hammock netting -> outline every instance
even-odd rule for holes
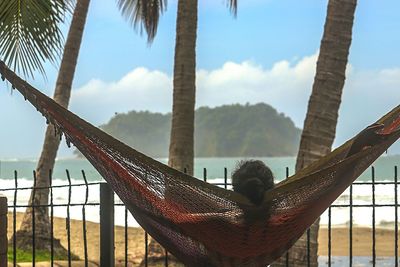
[[[400,137],[400,105],[394,109],[377,122],[385,127],[377,133],[378,139],[370,143],[367,138],[361,138],[363,132],[323,158],[276,185],[274,189],[266,193],[263,204],[256,207],[240,194],[211,185],[167,166],[137,151],[117,140],[60,106],[54,101],[31,86],[0,62],[0,71],[2,78],[7,80],[54,126],[58,134],[64,134],[67,144],[73,143],[91,163],[111,186],[141,226],[157,241],[187,266],[266,266],[282,255],[345,189],[393,143]],[[355,141],[360,148],[349,154],[349,150],[354,148]]]

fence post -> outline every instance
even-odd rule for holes
[[[100,267],[114,267],[115,263],[114,254],[114,193],[110,187],[107,183],[101,183],[100,186]]]
[[[0,195],[0,266],[7,266],[7,249],[8,245],[7,238],[7,198],[3,196]]]

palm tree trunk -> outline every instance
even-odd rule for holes
[[[90,0],[78,0],[74,12],[71,24],[67,38],[59,71],[54,94],[54,100],[67,109],[71,93],[71,88],[75,71],[84,29]],[[55,134],[54,129],[52,125],[48,125],[45,136],[43,147],[36,171],[36,187],[48,187],[50,183],[49,173],[54,167],[55,160],[60,141],[60,136]],[[48,212],[48,208],[44,207],[37,207],[35,210],[35,233],[37,249],[49,250],[50,246],[50,225]],[[17,233],[17,246],[21,249],[31,249],[32,227],[32,209],[28,208],[25,213],[19,230]],[[35,198],[32,191],[31,195],[29,205],[47,205],[49,201],[49,188],[35,190]],[[55,245],[59,244],[59,242],[55,242]]]
[[[174,69],[173,90],[173,103],[172,120],[170,141],[169,154],[169,165],[179,170],[184,171],[191,175],[193,174],[194,148],[194,118],[195,96],[196,45],[197,29],[197,0],[186,1],[184,0],[178,0],[178,9]]]
[[[173,103],[172,120],[169,153],[169,165],[174,168],[187,173],[193,176],[194,154],[194,124],[195,92],[196,49],[197,27],[197,0],[178,0],[178,10],[176,32],[176,39],[174,65],[173,94]],[[151,266],[164,260],[163,249],[155,240],[151,239],[149,247],[149,260]],[[169,257],[170,261],[177,261],[174,257]],[[144,267],[144,259],[140,265]]]
[[[352,31],[354,16],[357,0],[329,0],[326,20],[317,65],[317,69],[311,94],[308,105],[308,109],[304,125],[298,154],[296,164],[296,171],[301,169],[330,152],[335,135],[338,115],[345,78],[345,74],[349,51],[352,38]],[[317,241],[319,226],[319,219],[310,227],[310,254],[308,258],[307,245],[307,236],[305,233],[299,240],[288,252],[289,266],[308,266],[308,259],[310,262],[310,266],[318,266],[318,254],[317,256],[318,245]],[[286,254],[275,263],[271,266],[286,266]]]

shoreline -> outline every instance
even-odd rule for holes
[[[142,259],[145,252],[145,235],[143,229],[139,227],[128,227],[128,262],[134,266],[138,265]],[[372,228],[355,226],[354,225],[352,233],[353,246],[352,250],[353,256],[372,256]],[[349,245],[350,233],[349,229],[344,225],[331,229],[331,256],[348,256],[350,249]],[[395,241],[394,229],[385,228],[376,228],[376,257],[394,257]],[[99,224],[94,222],[86,221],[87,237],[87,249],[89,262],[98,262],[100,257],[99,248]],[[84,258],[84,247],[82,225],[82,221],[72,219],[70,224],[71,226],[71,247],[72,252],[81,258]],[[124,261],[125,257],[125,228],[122,226],[115,226],[115,257],[117,261]],[[65,218],[54,217],[54,233],[56,238],[60,239],[62,244],[67,248],[67,233],[65,225]],[[319,256],[328,256],[328,227],[321,225],[318,238],[319,246]],[[11,238],[13,226],[12,223],[13,219],[12,212],[8,212],[8,238]],[[17,230],[21,221],[23,213],[17,213]]]

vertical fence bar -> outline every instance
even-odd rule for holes
[[[145,267],[148,267],[148,263],[149,251],[149,241],[148,234],[149,233],[145,232],[145,237],[144,235],[145,241],[145,261],[144,263]],[[184,168],[184,173],[186,173],[186,168]],[[147,179],[147,172],[146,174],[146,181]]]
[[[84,250],[84,261],[85,267],[88,267],[88,258],[87,241],[87,237],[86,218],[86,206],[88,202],[89,187],[88,184],[85,172],[83,171],[85,170],[81,170],[82,176],[84,180],[86,189],[85,194],[85,201],[83,206],[82,207],[82,225],[83,229],[82,230],[83,234]]]
[[[145,267],[148,267],[148,234],[149,233],[145,232],[145,259],[144,263]]]
[[[331,222],[331,207],[329,207],[328,210],[328,267],[331,267],[332,258],[331,257],[331,252],[332,254],[331,247],[331,239],[332,235]]]
[[[227,173],[227,169],[228,168],[224,167],[224,188],[227,189],[227,178],[228,180],[227,176],[228,177]]]
[[[289,267],[289,249],[286,253],[286,267]],[[290,177],[289,176],[289,167],[286,167],[285,170],[286,174],[286,178]]]
[[[373,267],[377,266],[376,265],[376,238],[375,215],[376,217],[375,210],[375,170],[374,166],[371,167],[372,173],[372,216],[372,263]]]
[[[168,267],[168,252],[169,251],[165,250],[165,257],[164,266],[167,267]]]
[[[114,256],[114,194],[110,186],[106,183],[101,183],[100,186],[100,267],[114,267],[115,263]]]
[[[33,171],[33,175],[34,183],[32,190],[33,190],[32,195],[32,201],[31,205],[32,211],[32,266],[35,267],[36,258],[35,249],[36,234],[35,225],[36,224],[35,219],[35,204],[34,202],[36,194],[36,186],[37,182],[36,171]]]
[[[53,197],[52,176],[52,170],[49,170],[49,177],[50,195],[50,261],[51,267],[55,266],[54,265],[54,216]]]
[[[395,204],[395,246],[395,267],[398,267],[398,170],[396,165],[394,168],[394,186]]]
[[[8,264],[8,257],[7,253],[8,249],[7,230],[7,222],[8,224],[7,217],[7,209],[8,211],[7,202],[7,198],[0,195],[0,266],[7,266]]]
[[[72,191],[71,180],[69,170],[66,170],[66,173],[68,181],[68,196],[67,215],[66,221],[67,237],[68,263],[68,267],[71,267],[71,241],[70,222],[70,214],[71,196],[71,189]]]
[[[15,187],[14,196],[13,206],[14,204],[13,211],[13,266],[16,267],[17,265],[16,246],[17,237],[16,236],[16,218],[17,214],[16,209],[17,201],[18,183],[18,174],[16,170],[14,172]]]
[[[125,244],[124,251],[125,263],[125,267],[128,267],[128,211],[126,207],[125,208],[125,224],[124,241],[125,239],[124,244]]]
[[[310,255],[311,257],[310,248],[310,228],[308,228],[307,231],[307,266],[309,267],[311,266]]]
[[[349,202],[350,218],[349,221],[349,266],[351,267],[353,263],[353,186],[351,183],[350,188],[349,195],[350,193]]]

